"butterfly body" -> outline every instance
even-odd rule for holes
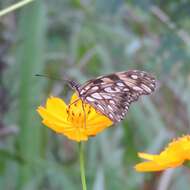
[[[89,104],[93,107],[98,111],[103,114],[115,123],[121,121],[126,115],[128,110],[131,103],[138,100],[141,95],[149,95],[155,90],[156,86],[156,81],[154,77],[150,74],[146,72],[142,71],[134,70],[130,70],[128,71],[118,72],[111,74],[92,79],[88,81],[82,85],[76,83],[70,84],[74,90],[76,90],[80,99],[84,102]]]

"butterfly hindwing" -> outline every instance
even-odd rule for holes
[[[132,70],[125,72],[119,72],[108,75],[98,77],[98,78],[87,81],[84,85],[80,86],[78,90],[80,98],[85,102],[89,104],[95,108],[95,109],[111,119],[114,123],[118,122],[124,118],[128,110],[131,103],[138,100],[139,96],[151,94],[155,89],[156,85],[155,82],[155,78],[151,75],[145,72],[136,70]]]

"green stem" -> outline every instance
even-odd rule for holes
[[[8,13],[13,11],[24,6],[25,5],[35,0],[24,0],[22,1],[21,1],[10,6],[0,11],[0,17],[5,15],[8,14]]]
[[[82,188],[83,190],[87,190],[86,181],[85,171],[84,164],[84,154],[83,145],[81,141],[79,144],[79,151],[80,165],[80,170],[81,176]]]

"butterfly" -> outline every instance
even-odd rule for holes
[[[82,86],[75,81],[71,80],[67,80],[72,89],[76,91],[79,98],[85,103],[91,105],[94,109],[107,117],[114,123],[120,122],[126,115],[132,102],[136,102],[141,95],[149,95],[155,90],[156,86],[156,82],[155,77],[148,73],[143,71],[135,70],[128,70],[130,71],[125,71],[113,73],[108,75],[100,76],[98,78],[92,79],[86,82]]]

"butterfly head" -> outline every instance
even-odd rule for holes
[[[76,91],[80,94],[79,92],[79,88],[81,85],[80,84],[73,80],[67,80],[68,84],[72,89]]]

